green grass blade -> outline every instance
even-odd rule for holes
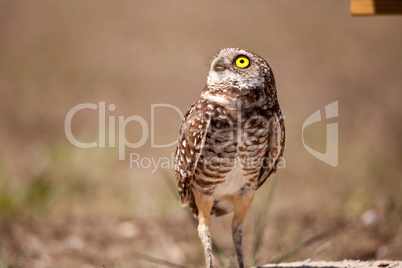
[[[219,246],[215,243],[212,240],[212,248],[215,253],[215,255],[223,266],[227,268],[232,267],[234,267],[234,265],[231,261],[230,259],[226,258],[223,252]]]
[[[258,261],[258,259],[257,255],[260,250],[262,240],[265,228],[267,224],[268,218],[268,214],[271,207],[274,193],[276,184],[277,177],[276,175],[271,177],[268,181],[268,187],[265,201],[263,207],[262,205],[262,209],[260,208],[261,212],[256,222],[255,231],[253,239],[252,257],[250,266],[255,266]]]
[[[152,263],[169,267],[178,268],[186,268],[186,267],[181,265],[170,262],[162,259],[158,258],[145,254],[137,252],[134,252],[135,256],[139,259]]]
[[[174,179],[171,175],[171,174],[166,171],[164,171],[163,174],[163,176],[168,187],[170,191],[174,197],[178,202],[179,199],[178,191],[177,189],[175,177]]]
[[[2,245],[1,250],[1,256],[2,264],[2,268],[7,268],[7,254],[5,245]]]
[[[337,231],[338,231],[338,228],[330,228],[332,229],[323,232],[305,241],[291,249],[272,261],[272,263],[278,263],[282,262],[287,259],[288,259],[296,254],[308,246],[318,241],[326,238],[332,235]]]
[[[212,242],[212,248],[215,253],[215,255],[217,258],[221,263],[223,265],[226,267],[232,267],[233,263],[227,258],[225,256],[222,249],[213,241]],[[164,172],[164,175],[165,181],[172,194],[178,202],[179,198],[178,192],[177,190],[175,180],[168,172]],[[197,218],[195,218],[190,210],[185,210],[187,211],[189,216],[195,227],[197,227],[198,226],[198,222]]]
[[[334,244],[339,237],[337,236],[332,239],[326,242],[321,246],[311,253],[306,259],[309,259],[314,257],[318,255],[326,249]]]

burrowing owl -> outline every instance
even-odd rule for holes
[[[206,85],[199,100],[192,105],[182,120],[181,124],[175,161],[175,169],[180,197],[182,206],[188,204],[193,213],[199,218],[198,232],[204,248],[207,267],[214,267],[213,261],[210,228],[210,214],[218,216],[234,211],[232,223],[232,234],[239,266],[244,267],[242,248],[242,227],[244,219],[253,199],[255,191],[263,184],[270,174],[276,171],[278,161],[281,157],[284,149],[285,132],[283,119],[277,98],[274,76],[267,62],[255,53],[248,50],[236,48],[227,48],[221,50],[212,61]]]

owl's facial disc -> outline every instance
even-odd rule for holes
[[[226,62],[229,60],[220,56],[216,57],[211,64],[211,66],[210,70],[218,72],[223,71],[226,69],[235,68],[244,69],[249,67],[250,65],[250,61],[248,57],[243,55],[240,55],[235,58],[233,62]]]
[[[243,53],[235,53],[228,55],[219,55],[212,61],[208,78],[208,85],[217,84],[225,84],[225,85],[243,88],[253,88],[257,86],[261,86],[264,81],[264,77],[260,77],[260,75],[258,71],[258,67],[254,65],[248,56]]]

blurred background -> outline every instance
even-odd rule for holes
[[[152,146],[151,129],[156,144],[168,144],[176,139],[180,122],[179,112],[167,107],[155,108],[152,120],[152,104],[166,104],[178,107],[183,113],[199,96],[206,82],[211,57],[223,47],[241,47],[255,51],[269,62],[276,77],[279,101],[286,120],[285,166],[259,190],[246,220],[244,244],[246,259],[258,264],[281,260],[292,261],[311,257],[316,260],[369,259],[402,259],[402,106],[402,17],[396,16],[351,17],[347,1],[204,1],[200,3],[184,1],[44,1],[22,1],[0,0],[0,233],[1,263],[8,267],[163,267],[163,261],[187,267],[202,267],[204,262],[202,250],[192,216],[178,204],[172,161],[175,146],[156,148]],[[302,124],[311,114],[335,101],[339,103],[339,117],[311,125],[304,132],[306,144],[315,150],[325,152],[327,123],[339,123],[339,166],[332,167],[312,156],[302,144]],[[86,149],[76,147],[67,139],[64,128],[66,115],[76,104],[89,103],[98,105],[96,110],[86,109],[76,113],[72,121],[72,134],[81,142],[99,142],[99,106],[105,102],[106,146]],[[212,232],[215,242],[229,262],[234,260],[229,216],[213,219]],[[136,149],[126,148],[124,160],[119,160],[118,133],[134,144],[144,138],[146,143]],[[148,126],[144,129],[139,122],[127,123],[124,134],[119,127],[119,120],[133,115],[143,118]],[[116,134],[114,149],[109,142],[109,124]],[[130,164],[130,154],[140,160]],[[116,109],[107,109],[113,103]]]

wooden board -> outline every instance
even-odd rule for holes
[[[350,11],[352,15],[371,15],[392,14],[402,14],[402,0],[350,0]]]

